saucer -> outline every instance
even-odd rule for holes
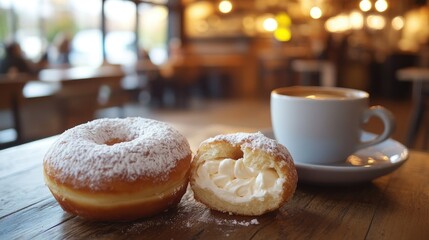
[[[294,162],[298,172],[299,182],[303,182],[308,183],[324,185],[346,185],[367,182],[392,172],[401,166],[408,159],[409,153],[407,148],[402,144],[392,139],[388,139],[378,144],[358,151],[351,155],[344,162],[334,163],[336,164],[323,165],[304,163]],[[374,137],[375,135],[364,131],[361,139],[365,141]],[[263,132],[266,136],[274,139],[274,135],[272,131]]]

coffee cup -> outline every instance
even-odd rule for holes
[[[369,107],[369,94],[364,91],[352,89],[335,87],[301,86],[294,86],[275,89],[271,93],[271,100],[270,104],[271,118],[274,136],[280,143],[287,147],[296,162],[314,164],[330,164],[345,161],[347,157],[356,151],[379,143],[389,138],[394,130],[395,122],[392,113],[382,106]],[[384,126],[383,132],[369,141],[361,141],[362,127],[372,117],[380,118]]]

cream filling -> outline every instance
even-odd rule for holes
[[[107,208],[116,206],[120,206],[138,204],[144,202],[156,201],[165,197],[170,196],[180,190],[183,186],[183,181],[179,181],[170,187],[163,191],[153,195],[149,195],[144,191],[137,193],[123,193],[101,194],[99,193],[95,194],[78,192],[59,185],[55,184],[46,177],[45,178],[45,183],[54,194],[60,197],[64,200],[75,202],[81,205],[91,206],[95,206],[103,208]]]
[[[271,168],[261,169],[257,169],[244,165],[243,158],[236,160],[227,158],[225,159],[221,159],[209,160],[199,166],[197,172],[196,183],[202,188],[208,189],[212,191],[220,198],[226,201],[237,203],[247,202],[256,199],[263,201],[267,195],[277,195],[281,193],[284,179],[280,178],[275,169]]]

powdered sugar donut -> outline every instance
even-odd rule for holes
[[[188,183],[190,162],[192,155],[189,144],[185,137],[166,123],[142,118],[126,118],[122,119],[99,119],[74,127],[62,133],[46,154],[44,160],[44,174],[46,184],[58,202],[65,211],[88,219],[99,220],[113,220],[126,221],[156,214],[178,203],[185,192]]]
[[[289,199],[293,196],[297,182],[297,173],[292,158],[287,149],[276,141],[268,138],[259,133],[240,133],[219,135],[202,142],[191,165],[191,185],[195,199],[215,210],[241,215],[257,216],[278,209]]]

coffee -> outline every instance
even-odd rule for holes
[[[289,94],[287,95],[289,96],[293,96],[306,98],[313,99],[346,99],[348,98],[347,95],[340,94],[334,93],[321,93],[313,92],[309,92],[307,93]]]
[[[311,89],[307,90],[303,89],[298,91],[280,90],[276,91],[277,94],[295,97],[299,97],[313,99],[327,100],[331,99],[335,100],[344,99],[352,99],[361,98],[361,96],[360,96],[354,92],[353,93],[346,91],[335,91],[331,90],[315,89]]]

